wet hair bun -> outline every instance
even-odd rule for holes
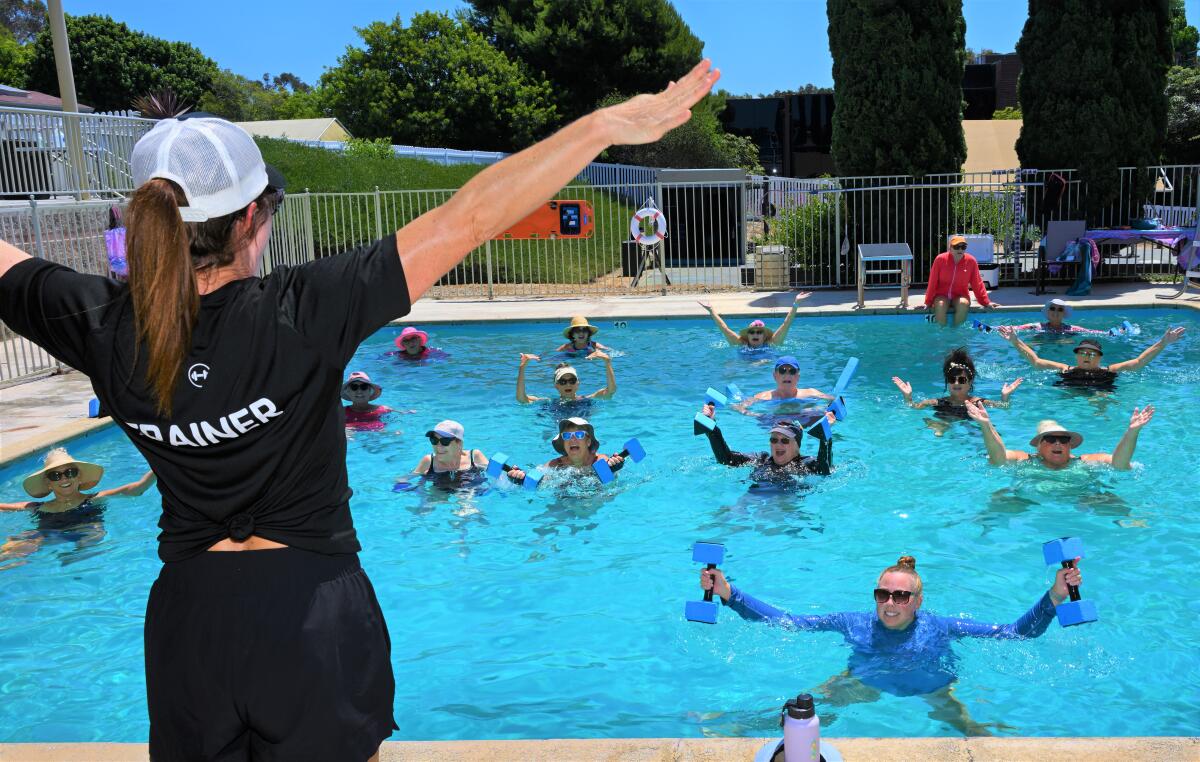
[[[901,556],[896,563],[897,566],[906,568],[915,571],[916,559],[912,556]]]

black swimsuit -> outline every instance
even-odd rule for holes
[[[1066,370],[1060,371],[1060,379],[1055,382],[1055,386],[1086,388],[1113,389],[1118,373],[1106,368],[1088,369],[1073,367]]]
[[[72,509],[60,512],[35,511],[38,532],[44,535],[51,535],[71,541],[78,541],[89,534],[90,526],[103,521],[104,511],[103,505],[94,503],[89,498]]]
[[[759,452],[747,453],[731,451],[718,427],[714,427],[711,431],[706,431],[710,445],[718,462],[730,466],[752,465],[751,478],[754,482],[750,489],[757,489],[769,486],[775,488],[793,488],[800,485],[799,478],[810,474],[827,475],[831,473],[832,455],[832,443],[828,440],[822,440],[817,457],[802,455],[783,465],[776,464],[769,452]]]
[[[450,490],[478,485],[486,481],[485,469],[475,464],[473,452],[471,458],[471,466],[465,469],[442,471],[435,471],[432,457],[430,466],[423,476],[439,488]]]
[[[965,404],[956,404],[948,397],[943,397],[937,399],[933,408],[935,416],[947,420],[966,420],[970,417]],[[982,398],[969,398],[981,405],[988,400]]]

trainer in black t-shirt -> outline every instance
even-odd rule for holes
[[[14,265],[0,281],[0,319],[62,361],[88,375],[99,400],[130,437],[156,473],[163,500],[159,554],[164,561],[185,560],[229,536],[238,541],[251,535],[327,555],[360,551],[349,510],[343,415],[339,394],[344,369],[360,342],[391,320],[407,314],[411,305],[394,235],[365,247],[295,267],[279,267],[266,277],[237,280],[201,297],[199,316],[175,392],[170,420],[159,419],[146,378],[146,349],[135,352],[132,300],[127,285],[34,258]]]

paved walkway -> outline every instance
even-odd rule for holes
[[[524,320],[564,322],[572,315],[584,314],[594,321],[642,318],[704,318],[706,314],[697,301],[708,301],[721,315],[742,319],[748,317],[779,317],[788,311],[796,292],[747,292],[654,296],[619,296],[485,301],[421,299],[402,323],[425,325]],[[0,464],[46,448],[51,444],[91,430],[105,423],[87,419],[87,404],[92,395],[87,378],[72,372],[0,389]],[[1158,298],[1176,293],[1178,287],[1140,283],[1097,283],[1090,297],[1069,300],[1078,310],[1156,307],[1200,310],[1200,295],[1189,295],[1175,301]],[[853,290],[816,290],[801,306],[799,317],[874,314],[900,314],[898,289],[868,291],[864,310],[855,309]],[[1034,296],[1028,287],[1008,287],[992,292],[1002,310],[1036,311],[1052,295]],[[910,304],[921,304],[923,292],[910,293]]]

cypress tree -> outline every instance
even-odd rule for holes
[[[1120,192],[1118,167],[1127,166],[1145,167],[1156,164],[1164,146],[1167,124],[1166,74],[1172,58],[1168,0],[1029,0],[1029,15],[1016,49],[1023,66],[1018,91],[1024,122],[1016,148],[1023,167],[1041,169],[1077,168],[1087,185],[1086,211],[1095,222]],[[1144,189],[1149,180],[1147,173],[1138,173]]]
[[[928,173],[959,172],[967,153],[961,125],[965,27],[961,0],[827,0],[829,44],[833,59],[836,106],[833,116],[832,153],[840,175],[901,174],[924,175]]]

